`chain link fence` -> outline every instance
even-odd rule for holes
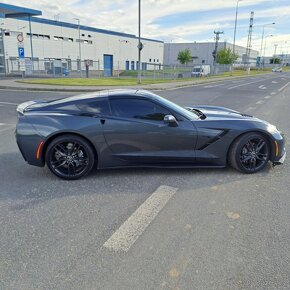
[[[64,60],[52,59],[39,59],[35,58],[33,61],[30,59],[19,60],[18,58],[10,58],[6,60],[6,75],[27,77],[54,78],[60,78],[64,77],[69,78],[85,78],[83,77],[96,78],[112,77],[123,78],[137,78],[139,65],[137,61],[117,61],[107,64],[100,60],[95,61],[93,60],[74,60],[68,59]],[[166,79],[170,80],[183,78],[186,79],[193,77],[203,77],[203,74],[193,74],[192,71],[197,68],[209,67],[207,75],[220,74],[230,71],[231,67],[230,65],[217,65],[215,66],[202,64],[180,65],[163,65],[159,63],[148,63],[142,62],[141,67],[141,72],[142,78],[149,79]]]

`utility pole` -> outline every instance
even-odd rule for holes
[[[236,7],[235,20],[234,33],[233,44],[232,59],[232,68],[231,75],[233,71],[233,65],[235,61],[235,48],[236,34],[237,22],[238,16],[238,12],[239,2],[244,1],[242,0],[237,0]]]
[[[222,31],[214,31],[215,37],[215,49],[212,54],[214,59],[214,75],[216,72],[216,62],[217,54],[218,46],[218,42],[220,38],[220,34],[221,34],[225,33]]]
[[[252,35],[253,25],[254,13],[252,10],[250,17],[250,22],[248,36],[246,52],[245,64],[247,72],[249,73],[250,65],[250,61],[251,47]]]

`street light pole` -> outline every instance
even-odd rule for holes
[[[273,25],[276,23],[274,22],[266,24],[263,25],[262,34],[261,44],[260,53],[260,64],[259,66],[261,67],[262,54],[263,44],[264,36],[264,32],[265,26]]]
[[[266,46],[267,38],[269,37],[273,37],[273,35],[268,35],[266,36],[265,37],[265,42],[263,50],[263,68],[265,66],[264,62],[265,56]]]
[[[141,0],[139,0],[138,3],[138,84],[141,84],[141,52],[142,48],[141,37]]]
[[[77,20],[78,24],[78,29],[79,45],[79,54],[80,70],[80,75],[82,78],[82,70],[81,65],[82,67],[81,56],[81,45],[80,30],[80,20],[79,18],[75,18],[73,19]]]

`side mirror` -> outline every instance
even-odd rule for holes
[[[178,123],[176,119],[173,115],[165,115],[164,118],[164,123],[170,125],[168,126],[174,127],[178,126]]]

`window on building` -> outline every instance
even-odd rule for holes
[[[5,36],[10,36],[10,32],[5,32]]]
[[[69,43],[70,42],[73,42],[73,38],[68,38]]]
[[[54,40],[59,40],[59,37],[58,36],[54,36]]]
[[[89,35],[87,36],[90,38],[93,36]]]
[[[149,61],[150,62],[153,60],[150,58]]]
[[[157,121],[163,121],[165,115],[172,114],[168,110],[150,101],[139,99],[127,98],[127,99],[124,98],[120,99],[114,99],[110,100],[111,107],[113,115],[126,118],[131,118],[148,120]]]
[[[85,35],[86,34],[82,34],[80,35],[84,37]]]

